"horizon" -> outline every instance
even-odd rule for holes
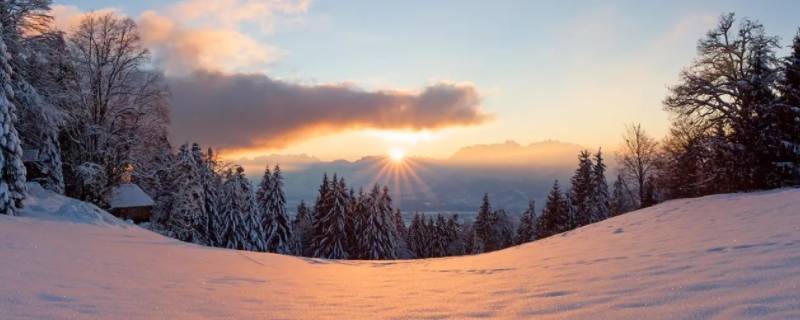
[[[573,3],[509,1],[488,6],[479,2],[439,2],[422,7],[417,4],[309,1],[161,1],[81,0],[56,2],[53,11],[58,26],[67,30],[86,12],[113,12],[131,17],[142,25],[144,43],[152,52],[155,64],[164,69],[173,90],[172,141],[177,146],[185,140],[220,149],[227,160],[264,156],[306,154],[328,162],[339,159],[353,161],[369,155],[387,155],[393,150],[402,150],[405,155],[443,160],[463,147],[514,140],[522,144],[551,139],[610,150],[617,149],[625,125],[638,122],[656,138],[666,136],[670,117],[661,105],[669,86],[676,85],[679,71],[694,60],[697,42],[716,22],[720,14],[733,11],[764,23],[767,32],[779,36],[784,47],[798,29],[791,13],[800,11],[800,4],[793,1],[749,2],[745,1],[671,2],[667,5],[621,1],[606,3],[583,1]],[[218,131],[196,128],[212,119],[219,122]],[[284,96],[282,102],[271,103],[262,91]],[[233,110],[234,116],[221,116],[222,110]],[[232,85],[246,83],[251,89]],[[353,16],[353,9],[365,11]]]

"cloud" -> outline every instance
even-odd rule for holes
[[[387,91],[367,91],[348,85],[301,85],[273,79],[263,75],[247,74],[227,74],[198,71],[189,76],[171,78],[170,85],[173,95],[173,135],[177,141],[192,140],[215,147],[231,150],[254,148],[263,149],[272,149],[284,147],[296,140],[319,134],[354,129],[406,129],[413,130],[436,129],[451,126],[478,125],[492,118],[480,108],[481,99],[475,87],[468,84],[439,83],[431,85],[418,92]]]
[[[272,63],[285,53],[281,50],[260,41],[256,37],[272,34],[275,24],[282,19],[296,17],[306,12],[309,4],[307,0],[187,0],[169,6],[158,11],[152,10],[144,11],[136,20],[140,27],[140,31],[144,45],[151,50],[156,61],[169,75],[184,75],[196,70],[205,70],[222,72],[263,71]],[[68,31],[76,27],[86,14],[125,13],[115,8],[103,8],[89,13],[81,11],[78,7],[69,5],[53,5],[51,13],[55,18],[55,25],[60,29]]]
[[[356,129],[403,129],[418,130],[481,124],[491,118],[480,109],[480,96],[472,84],[437,83],[418,92],[405,92],[396,90],[368,91],[345,84],[307,86],[273,79],[257,72],[265,72],[269,64],[280,58],[285,52],[257,38],[274,33],[277,23],[303,15],[308,10],[309,0],[186,0],[155,10],[144,11],[136,19],[144,46],[152,51],[155,64],[165,69],[172,93],[172,130],[174,142],[196,141],[209,146],[231,150],[254,149],[277,149],[313,135]],[[85,15],[111,13],[126,15],[122,10],[106,8],[87,13],[74,6],[54,4],[52,12],[58,28],[69,31],[77,26]]]

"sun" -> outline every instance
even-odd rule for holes
[[[396,148],[392,148],[389,152],[389,157],[392,161],[397,162],[401,162],[403,161],[405,157],[405,153],[403,149],[395,147]]]

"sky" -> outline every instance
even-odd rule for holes
[[[308,154],[324,160],[350,159],[401,151],[412,156],[446,158],[463,146],[514,140],[524,144],[549,139],[614,150],[627,123],[639,123],[656,138],[666,134],[670,120],[661,103],[680,71],[694,59],[696,42],[714,25],[720,14],[731,11],[762,22],[769,34],[779,36],[786,45],[800,27],[799,1],[393,1],[185,0],[179,1],[57,0],[53,11],[61,28],[69,29],[82,13],[113,11],[136,19],[142,29],[143,41],[153,51],[154,63],[165,70],[173,91],[173,142],[194,141],[222,149],[227,157],[254,157],[266,154]]]

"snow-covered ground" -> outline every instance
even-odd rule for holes
[[[135,319],[394,318],[681,319],[800,319],[800,190],[783,190],[672,201],[537,242],[479,256],[410,261],[372,262],[330,261],[206,248],[182,243],[124,223],[115,223],[112,217],[94,207],[35,189],[25,212],[29,217],[0,217],[0,319],[130,319]]]

